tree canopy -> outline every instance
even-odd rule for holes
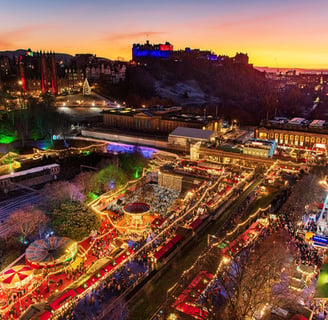
[[[86,206],[80,203],[62,203],[58,209],[54,209],[51,215],[51,226],[57,236],[69,237],[71,239],[79,241],[89,236],[91,231],[98,230],[100,227],[100,218]]]

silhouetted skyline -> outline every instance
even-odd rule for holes
[[[237,0],[231,2],[218,0],[190,1],[185,0],[177,1],[169,0],[160,2],[146,0],[136,1],[128,0],[116,1],[94,0],[47,1],[35,0],[26,1],[20,0],[14,2],[5,0],[1,7],[0,16],[0,50],[12,50],[20,48],[30,48],[34,50],[53,50],[57,52],[78,53],[92,53],[113,59],[120,57],[126,60],[131,59],[131,45],[136,42],[144,42],[148,39],[155,43],[170,41],[176,49],[183,49],[188,46],[194,48],[209,49],[220,54],[233,55],[237,52],[248,52],[251,63],[258,66],[287,67],[327,68],[328,36],[326,31],[328,26],[328,3],[323,0],[308,1],[304,0],[285,0],[267,1],[251,0],[247,1]]]

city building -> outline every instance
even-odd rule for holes
[[[10,92],[14,95],[18,95],[24,93],[37,96],[43,93],[49,93],[55,95],[66,92],[80,92],[84,79],[84,74],[81,69],[77,68],[69,55],[61,54],[58,55],[53,52],[34,52],[29,49],[25,51],[20,50],[18,56],[0,56],[0,79],[2,83],[2,88]]]
[[[126,72],[126,63],[121,61],[114,61],[104,58],[96,57],[96,55],[90,54],[76,54],[73,60],[76,64],[79,69],[83,70],[86,77],[90,82],[95,82],[101,79],[107,80],[114,84],[118,83],[125,80]]]
[[[25,52],[20,49],[19,56],[9,57],[11,56],[0,56],[0,87],[9,91],[15,94],[23,92],[37,96],[43,93],[60,94],[68,94],[81,92],[86,77],[91,84],[101,79],[108,81],[115,84],[125,80],[126,72],[126,63],[118,61],[113,61],[103,58],[99,58],[91,54],[78,54],[74,57],[66,54],[57,54],[53,52],[34,52],[29,49]]]
[[[173,107],[155,106],[153,107],[135,109],[131,108],[117,108],[106,111],[103,114],[104,125],[111,128],[116,129],[149,133],[167,134],[179,127],[185,127],[203,129],[212,130],[220,133],[222,121],[214,119],[212,116],[200,116],[181,114],[181,107]]]
[[[243,149],[243,154],[248,155],[259,157],[268,158],[272,158],[275,150],[277,146],[276,142],[272,140],[255,139],[251,139],[245,143]]]
[[[86,67],[85,69],[85,73],[87,78],[93,81],[99,80],[101,78],[105,78],[110,79],[111,83],[115,84],[125,80],[126,72],[126,65],[125,63],[117,62],[112,62],[108,60],[107,62],[94,62]]]
[[[275,81],[279,81],[281,89],[287,86],[295,86],[299,88],[315,88],[315,90],[322,90],[326,88],[328,84],[328,72],[305,72],[297,73],[296,70],[287,70],[289,71],[266,72],[266,78]]]
[[[217,132],[210,130],[205,130],[194,128],[182,127],[178,127],[170,133],[168,137],[168,143],[169,145],[185,147],[189,147],[189,146],[198,142],[214,142],[217,136]]]
[[[308,121],[303,118],[294,118],[290,120],[284,120],[279,121],[275,119],[266,121],[259,127],[255,129],[255,138],[266,140],[274,140],[279,146],[306,148],[319,148],[326,149],[327,147],[328,129],[325,124],[325,121],[319,120]]]
[[[57,67],[56,62],[55,53],[51,52],[33,52],[29,49],[25,55],[21,55],[18,60],[19,72],[19,80],[21,84],[23,91],[39,91],[43,93],[50,92],[53,94],[58,94]]]

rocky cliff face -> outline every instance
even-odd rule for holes
[[[203,60],[167,61],[150,61],[142,66],[130,66],[127,71],[127,77],[125,82],[115,87],[105,84],[101,88],[103,94],[107,91],[109,95],[122,99],[129,104],[137,106],[139,105],[170,104],[188,107],[207,106],[209,110],[213,110],[219,114],[228,117],[242,116],[246,123],[254,123],[265,117],[267,110],[274,107],[275,98],[273,89],[265,78],[264,74],[249,65],[235,64],[220,65]]]

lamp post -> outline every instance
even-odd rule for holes
[[[18,87],[19,85],[17,93],[18,97],[18,103],[20,106],[22,110],[22,101],[21,99],[23,86],[23,82],[22,80],[18,80]]]
[[[210,244],[210,239],[213,238],[217,240],[219,240],[219,238],[218,237],[214,235],[208,234],[207,239],[207,246],[211,245]]]

